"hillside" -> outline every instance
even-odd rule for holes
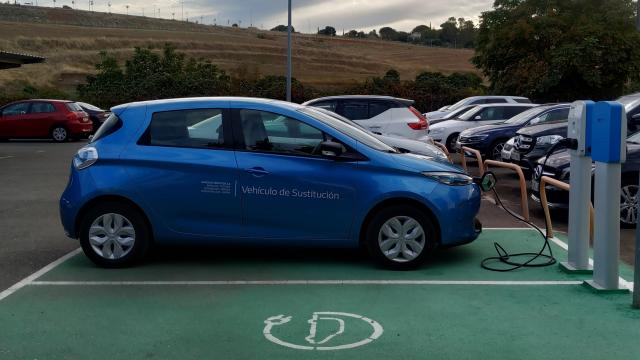
[[[134,47],[159,47],[168,42],[174,44],[180,51],[192,56],[208,59],[231,73],[258,74],[265,75],[284,74],[286,62],[286,33],[206,25],[138,16],[132,16],[56,8],[49,8],[0,4],[0,50],[35,54],[48,58],[46,63],[0,72],[0,87],[16,80],[28,80],[35,84],[50,84],[70,91],[93,70],[102,50],[115,54],[123,60],[129,57]],[[391,67],[397,69],[403,78],[412,78],[421,71],[460,72],[476,72],[469,60],[473,53],[469,50],[434,48],[375,40],[332,38],[312,35],[294,34],[294,76],[305,83],[327,87],[360,81],[372,76],[380,76]]]

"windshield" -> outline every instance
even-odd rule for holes
[[[468,99],[465,98],[448,107],[447,110],[452,111],[456,110],[463,106],[467,104],[468,100]]]
[[[442,118],[445,119],[451,119],[455,118],[464,113],[477,106],[478,105],[469,105],[460,108],[457,110],[453,111],[444,117]]]
[[[636,144],[640,144],[640,132],[639,132],[632,135],[627,138],[627,142],[635,143]]]
[[[550,108],[548,105],[543,107],[535,107],[527,110],[509,119],[504,122],[506,124],[511,124],[518,125],[526,123],[526,122],[539,114],[544,111]]]
[[[359,127],[355,127],[336,118],[325,114],[312,107],[302,107],[299,111],[335,129],[361,143],[376,150],[394,153],[398,152]]]
[[[467,121],[468,120],[472,119],[474,116],[484,109],[483,107],[475,107],[462,114],[463,115],[458,116],[458,119]]]
[[[83,108],[88,110],[97,111],[103,111],[103,110],[93,105],[87,103],[81,102],[75,102]]]

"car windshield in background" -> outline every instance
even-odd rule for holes
[[[71,111],[83,111],[79,104],[69,102],[71,103],[66,103],[66,107]]]
[[[475,108],[475,107],[471,109],[459,116],[458,119],[466,121],[470,120],[483,109],[481,108]]]
[[[456,110],[465,105],[467,101],[466,100],[468,99],[463,99],[450,106],[445,110],[449,111],[453,111]]]
[[[75,104],[77,104],[83,108],[88,110],[95,111],[103,111],[103,110],[93,105],[86,103],[82,102],[78,102]]]
[[[444,117],[442,118],[445,119],[452,119],[456,118],[460,115],[472,109],[478,105],[468,105],[454,111],[453,111]]]
[[[546,110],[550,108],[550,106],[544,106],[540,107],[535,107],[527,110],[511,118],[504,122],[506,124],[519,125],[523,124],[532,118]]]
[[[640,144],[640,132],[639,132],[632,135],[627,138],[627,142],[633,143],[636,144]]]
[[[397,151],[363,130],[359,127],[355,127],[331,116],[325,114],[312,107],[302,107],[299,111],[318,120],[348,136],[365,145],[374,149],[381,151],[396,153]]]

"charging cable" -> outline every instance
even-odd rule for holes
[[[500,207],[511,216],[537,230],[544,240],[542,248],[537,252],[525,252],[513,254],[508,253],[499,243],[494,242],[494,247],[498,255],[483,259],[481,263],[481,267],[487,270],[499,272],[508,272],[522,268],[533,267],[544,267],[553,265],[557,262],[554,256],[549,240],[548,234],[545,234],[543,230],[531,222],[521,217],[505,207],[494,186],[493,192]],[[543,171],[540,176],[542,176],[549,156],[562,146],[572,148],[577,145],[573,139],[564,139],[553,145],[547,152],[542,165]],[[538,186],[539,193],[541,193],[543,183],[539,181]],[[518,263],[517,258],[529,258]],[[493,266],[496,263],[504,264],[499,267]],[[549,225],[545,216],[545,228]]]

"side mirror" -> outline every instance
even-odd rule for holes
[[[342,155],[343,151],[343,146],[340,144],[335,142],[329,141],[325,141],[321,143],[320,144],[320,151],[322,156],[329,159],[335,159]]]
[[[538,117],[537,117],[533,119],[529,122],[529,125],[534,125],[540,123],[541,119]]]
[[[482,177],[478,178],[474,178],[474,182],[485,192],[488,192],[494,189],[497,182],[497,178],[493,172],[488,171],[484,173]]]
[[[482,117],[479,115],[478,115],[473,119],[478,120],[482,120]]]

